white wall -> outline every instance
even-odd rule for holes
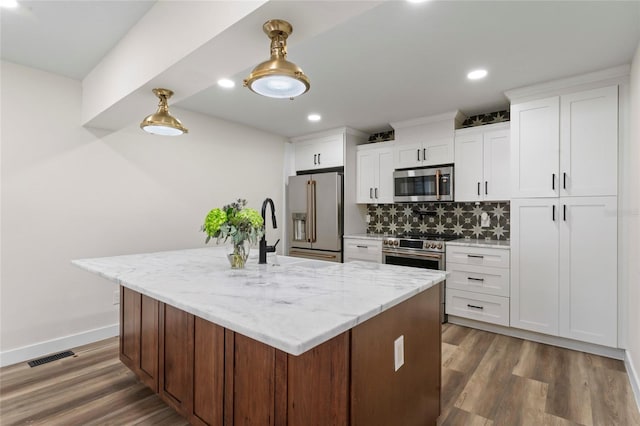
[[[117,324],[117,306],[113,305],[114,284],[72,266],[70,259],[205,246],[200,226],[209,209],[228,203],[239,197],[247,198],[250,206],[259,209],[265,196],[273,198],[281,225],[283,216],[282,197],[284,138],[232,123],[174,108],[170,109],[191,132],[178,138],[147,135],[137,127],[141,119],[156,108],[155,101],[131,120],[130,126],[111,134],[81,127],[81,82],[6,62],[1,63],[1,222],[0,348],[6,365],[6,355],[25,347]],[[268,238],[272,243],[282,233],[268,230]]]
[[[630,372],[632,382],[636,395],[636,399],[640,406],[640,308],[640,156],[640,43],[634,57],[630,74],[630,141],[627,162],[630,166],[626,177],[629,190],[623,220],[626,226],[624,237],[627,249],[623,259],[628,271],[624,278],[628,287],[627,354],[627,365],[634,369]]]

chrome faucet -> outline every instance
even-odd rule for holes
[[[268,246],[266,240],[266,210],[268,203],[271,208],[272,221],[273,229],[277,229],[277,227],[274,204],[272,198],[266,198],[262,205],[261,213],[263,220],[265,228],[265,232],[262,237],[259,243],[259,264],[265,264],[267,263],[266,259],[267,253],[271,253],[276,251],[276,247],[279,241],[279,238],[273,246]]]

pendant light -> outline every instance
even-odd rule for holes
[[[283,20],[268,20],[263,26],[263,30],[271,40],[271,58],[256,66],[243,84],[255,93],[272,98],[293,98],[307,92],[310,87],[310,80],[297,65],[286,60],[286,40],[292,32],[291,24]]]
[[[173,95],[173,91],[161,88],[155,88],[151,91],[159,98],[158,108],[156,112],[148,116],[141,122],[140,127],[145,131],[152,134],[173,136],[188,133],[188,129],[182,126],[182,123],[176,118],[169,114],[167,100]]]

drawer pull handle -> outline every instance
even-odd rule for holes
[[[482,259],[485,257],[482,255],[476,255],[468,254],[467,257],[472,258],[478,258]]]
[[[485,309],[481,306],[478,306],[469,304],[466,305],[470,308],[473,308],[482,310]]]
[[[362,248],[368,248],[368,246],[364,245],[358,245],[355,247]]]
[[[482,282],[485,280],[482,278],[477,278],[471,277],[467,277],[468,280],[478,281]]]

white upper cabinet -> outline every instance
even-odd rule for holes
[[[509,125],[501,123],[456,131],[455,142],[455,201],[497,201],[509,199],[510,181],[510,140]]]
[[[337,134],[296,142],[294,145],[296,171],[320,169],[338,167],[344,166],[344,134]]]
[[[600,196],[617,194],[618,97],[618,86],[601,88],[516,104],[511,106],[512,140],[511,160],[512,174],[512,198],[572,196]]]
[[[374,204],[378,203],[382,204],[393,203],[393,144],[389,143],[361,145],[357,147],[357,163],[356,167],[357,173],[357,203],[370,204]]]
[[[454,131],[457,123],[461,123],[464,117],[458,112],[454,112],[396,123],[390,123],[395,130],[394,169],[402,169],[454,163]]]
[[[618,126],[618,86],[613,86],[562,96],[560,103],[560,150],[561,196],[604,196],[617,194]]]
[[[512,141],[511,150],[511,194],[512,198],[537,197],[555,197],[559,195],[558,181],[559,165],[559,98],[557,96],[511,106],[511,137]]]

